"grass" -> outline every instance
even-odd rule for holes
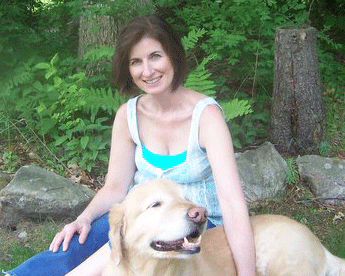
[[[47,249],[55,234],[60,230],[64,223],[55,222],[51,220],[47,220],[40,223],[29,221],[21,223],[15,229],[5,228],[0,228],[0,253],[0,271],[5,270],[9,270],[20,264],[27,259],[36,254]],[[27,237],[23,239],[19,238],[19,234],[25,232],[27,233]]]

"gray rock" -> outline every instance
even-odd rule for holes
[[[56,174],[45,170],[36,166],[24,166],[18,170],[13,179],[0,193],[0,209],[1,211],[14,217],[18,216],[23,217],[27,217],[35,219],[42,219],[49,217],[58,220],[76,216],[83,210],[93,197],[95,192],[84,186],[75,184],[71,181]]]
[[[287,166],[285,161],[270,142],[266,142],[257,149],[255,150],[249,150],[243,153],[236,153],[235,155],[242,185],[247,202],[251,203],[251,202],[268,198],[275,197],[275,196],[285,194],[285,178]]]
[[[307,156],[298,157],[296,160],[301,180],[308,185],[318,200],[325,203],[333,204],[337,205],[345,203],[345,162],[335,158],[328,158],[315,155],[305,155]]]

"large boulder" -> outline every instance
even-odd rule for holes
[[[36,219],[43,219],[49,217],[58,220],[76,216],[83,210],[93,197],[95,192],[84,186],[75,184],[71,181],[56,174],[45,170],[36,166],[22,166],[17,172],[11,181],[0,193],[0,211],[13,217],[26,217]]]
[[[235,153],[240,178],[246,199],[249,204],[257,200],[261,200],[274,197],[285,193],[285,180],[287,165],[285,161],[270,142],[266,142],[255,150],[249,150],[242,153]]]
[[[296,158],[296,160],[301,180],[308,185],[318,200],[322,202],[336,205],[345,203],[345,162],[340,160],[336,158],[328,158],[315,155],[307,155]]]

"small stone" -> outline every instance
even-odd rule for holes
[[[22,241],[26,240],[26,239],[28,235],[26,231],[21,231],[18,236],[18,238]]]

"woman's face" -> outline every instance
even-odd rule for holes
[[[166,52],[164,50],[160,42],[154,39],[147,37],[143,37],[137,44],[133,46],[129,56],[129,69],[133,82],[143,91],[149,94],[157,94],[167,92],[171,92],[171,86],[174,75],[174,69],[170,59]]]

